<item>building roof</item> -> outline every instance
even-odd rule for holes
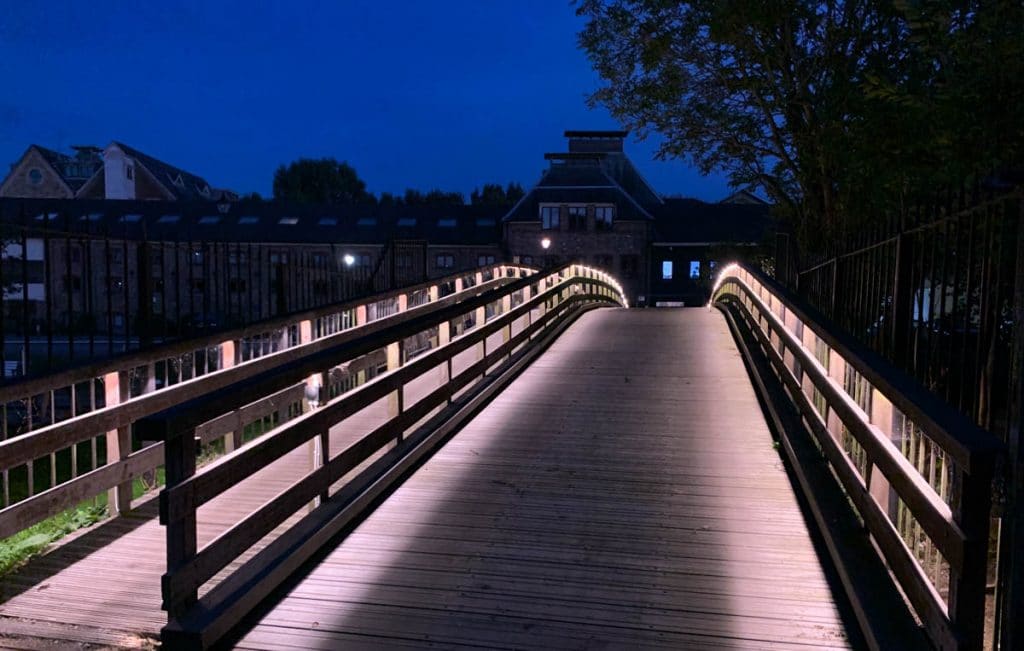
[[[503,209],[485,206],[422,206],[406,207],[294,205],[280,202],[169,202],[109,200],[0,199],[0,217],[5,223],[24,224],[30,228],[48,228],[77,234],[156,241],[257,243],[261,242],[339,244],[381,244],[391,240],[425,240],[431,245],[450,246],[499,246],[501,241],[500,221]]]
[[[615,151],[585,152],[546,153],[544,158],[552,162],[538,182],[505,216],[505,221],[532,221],[539,218],[539,206],[543,203],[610,203],[618,206],[617,219],[636,220],[650,220],[662,200],[643,178],[624,154]]]
[[[102,160],[98,153],[98,148],[80,148],[75,156],[66,154],[38,145],[31,145],[47,162],[68,186],[71,191],[75,192],[102,167]]]
[[[216,191],[204,178],[155,158],[123,143],[115,141],[110,144],[119,148],[145,167],[155,180],[163,186],[178,201],[193,201],[214,200],[221,199],[223,191]]]
[[[760,243],[776,228],[776,223],[770,213],[770,208],[767,204],[709,203],[689,198],[668,198],[656,214],[653,244]]]

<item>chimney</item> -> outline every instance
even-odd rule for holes
[[[564,136],[569,139],[568,148],[569,153],[622,153],[624,140],[629,131],[585,131],[569,130],[564,132]]]

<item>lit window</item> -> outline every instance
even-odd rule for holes
[[[560,224],[560,207],[556,206],[546,206],[540,208],[542,229],[558,229]]]
[[[298,224],[299,220],[297,217],[282,217],[278,222],[278,224],[283,225],[293,225]]]
[[[700,275],[700,261],[691,261],[689,269],[689,277],[692,279],[699,279]]]
[[[662,280],[671,280],[673,276],[673,261],[662,261]]]

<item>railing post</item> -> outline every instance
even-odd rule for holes
[[[185,515],[166,522],[166,541],[167,571],[162,580],[163,606],[171,620],[181,617],[197,602],[198,596],[197,589],[185,594],[171,594],[169,579],[176,570],[195,557],[197,550],[196,513],[194,508]],[[162,501],[169,491],[195,475],[196,467],[196,446],[194,429],[166,437],[165,442],[165,458],[166,488],[161,496]],[[165,508],[162,502],[161,512]]]
[[[983,646],[985,611],[985,593],[987,578],[988,541],[991,501],[992,466],[990,461],[979,459],[972,469],[972,474],[968,475],[959,467],[954,470],[953,485],[953,495],[960,495],[953,512],[954,520],[965,534],[963,569],[958,575],[951,569],[949,581],[948,611],[950,618],[962,636],[962,648],[980,650]]]
[[[390,343],[386,347],[386,357],[387,371],[392,371],[401,367],[403,362],[403,340]],[[387,418],[390,420],[400,415],[403,410],[403,388],[400,386],[394,391],[388,394],[387,401]]]
[[[106,432],[106,461],[108,465],[116,463],[127,457],[131,452],[131,427],[125,426]],[[128,378],[126,373],[115,371],[104,375],[105,406],[110,407],[118,405],[127,400],[129,396]],[[110,489],[108,493],[108,512],[110,516],[126,513],[130,510],[132,494],[132,482],[128,480]]]
[[[450,381],[452,368],[451,357],[449,354],[444,363],[439,366],[439,386],[444,386]],[[438,325],[438,348],[443,347],[450,342],[450,321],[446,320]],[[450,394],[447,401],[450,405],[452,398]]]
[[[890,326],[890,343],[895,363],[904,368],[909,368],[911,351],[909,345],[912,326],[914,291],[912,283],[913,267],[913,243],[910,236],[900,232],[896,240],[896,254],[892,312],[893,316]]]
[[[1008,454],[1005,466],[1006,488],[1006,503],[1001,520],[998,561],[998,583],[996,595],[997,640],[1003,649],[1024,649],[1024,630],[1019,623],[1020,612],[1024,612],[1024,447],[1021,440],[1024,427],[1024,201],[1018,200],[1016,217],[1006,214],[1005,219],[1016,219],[1016,255],[1015,259],[1012,331],[1012,350],[1009,373],[1009,415],[1006,433]]]

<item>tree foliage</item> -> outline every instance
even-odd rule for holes
[[[904,206],[918,195],[982,169],[1016,164],[1021,158],[1024,102],[1024,11],[1020,2],[1005,0],[954,2],[947,0],[893,0],[889,2],[783,0],[771,2],[760,0],[577,0],[577,12],[588,20],[578,39],[605,84],[594,93],[590,102],[605,105],[624,126],[643,135],[654,130],[664,136],[659,156],[688,158],[706,172],[724,170],[734,185],[762,187],[796,223],[805,240],[835,236],[867,215]]]
[[[520,200],[524,196],[525,192],[520,184],[511,182],[504,188],[499,184],[485,184],[480,188],[475,189],[471,192],[470,203],[474,205],[483,205],[497,207],[510,207]]]
[[[355,169],[345,162],[340,162],[332,158],[314,159],[302,158],[286,166],[280,166],[275,173],[273,183],[274,198],[309,203],[365,203],[373,200],[373,196],[366,191],[366,185],[358,176]]]

